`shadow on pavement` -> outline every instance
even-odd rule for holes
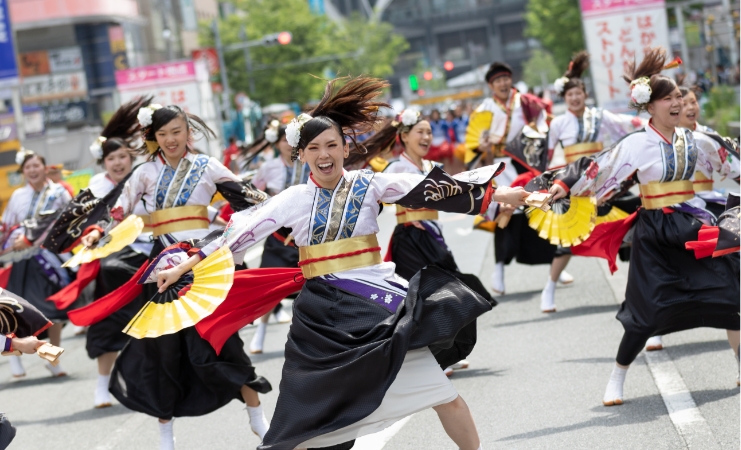
[[[452,380],[478,377],[483,376],[487,376],[498,377],[503,376],[507,369],[496,370],[492,370],[488,368],[473,369],[465,369],[455,370],[453,376],[449,377]]]
[[[729,358],[732,358],[732,350],[726,338],[721,340],[687,343],[676,345],[669,345],[665,347],[663,351],[668,351],[673,360],[695,355],[712,352],[725,351],[729,352]]]
[[[101,419],[124,414],[134,414],[135,412],[130,410],[119,404],[115,404],[109,408],[95,409],[92,408],[80,411],[64,416],[54,417],[41,420],[29,421],[12,421],[13,425],[18,426],[33,425],[40,424],[51,425],[68,423]]]
[[[539,314],[538,318],[512,322],[503,323],[492,325],[493,328],[507,327],[523,325],[533,323],[537,323],[555,320],[582,316],[594,314],[600,314],[610,312],[617,312],[619,306],[615,304],[609,304],[607,305],[588,305],[572,308],[560,310],[556,313],[546,314],[539,312],[538,309],[539,305],[534,305],[533,312]]]

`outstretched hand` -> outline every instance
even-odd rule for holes
[[[529,195],[530,193],[526,191],[521,187],[512,187],[503,186],[497,187],[492,200],[516,207],[525,205],[525,200]]]

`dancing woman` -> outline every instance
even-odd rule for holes
[[[294,185],[306,183],[310,173],[308,166],[299,161],[292,159],[292,148],[286,140],[286,126],[280,124],[274,120],[265,131],[265,139],[278,150],[279,156],[264,163],[258,170],[252,181],[255,186],[273,196]],[[282,228],[266,238],[263,250],[260,268],[285,267],[293,268],[298,267],[299,257],[298,249],[294,243],[290,228]],[[249,346],[250,353],[255,354],[262,353],[270,314],[266,314],[259,321],[254,335]],[[284,323],[290,321],[290,317],[279,304],[271,313],[276,315],[277,320]]]
[[[335,81],[330,82],[321,101],[310,114],[302,114],[289,125],[286,134],[296,157],[309,165],[312,174],[307,184],[290,187],[262,204],[233,216],[222,237],[176,267],[158,273],[161,290],[172,284],[205,257],[225,245],[235,256],[282,226],[291,227],[301,255],[301,269],[283,271],[290,285],[302,272],[306,282],[294,304],[293,322],[289,332],[279,398],[271,427],[259,449],[317,448],[337,445],[380,430],[410,414],[428,408],[435,408],[449,437],[463,450],[482,448],[469,409],[438,366],[456,362],[465,356],[455,342],[458,331],[492,306],[449,272],[435,267],[424,269],[407,283],[395,275],[394,263],[382,262],[377,241],[379,202],[475,214],[486,208],[491,199],[520,205],[527,194],[521,189],[493,188],[490,181],[501,166],[485,167],[454,178],[435,168],[429,175],[374,173],[368,170],[343,171],[344,160],[350,155],[345,133],[365,133],[375,121],[378,108],[387,105],[373,101],[388,84],[376,79],[354,78],[335,92]],[[272,307],[280,295],[268,302],[266,293],[273,290],[258,272],[275,268],[240,272],[235,277],[250,276],[251,283],[235,281],[228,301],[195,327],[218,347],[219,337]]]
[[[644,207],[623,221],[600,224],[582,245],[595,250],[609,248],[607,258],[613,260],[622,237],[633,224],[632,248],[625,299],[617,316],[625,330],[603,401],[606,406],[619,405],[624,401],[623,386],[627,370],[650,337],[700,327],[727,329],[728,340],[737,356],[739,341],[739,262],[737,254],[725,257],[697,259],[685,247],[686,242],[696,240],[701,226],[712,221],[712,216],[696,202],[691,180],[697,168],[706,168],[737,179],[739,174],[739,158],[719,150],[717,143],[706,136],[678,127],[682,110],[682,95],[674,80],[660,74],[666,59],[665,49],[653,48],[648,51],[640,64],[630,63],[625,78],[631,85],[631,107],[649,113],[651,118],[644,130],[631,134],[609,149],[591,158],[583,158],[563,169],[534,180],[535,188],[548,186],[557,199],[569,193],[578,196],[596,196],[598,200],[608,199],[628,188],[637,177]]]
[[[53,303],[45,299],[69,283],[70,279],[58,256],[40,246],[58,214],[72,198],[64,187],[51,181],[47,177],[46,161],[44,157],[31,151],[21,150],[16,156],[16,162],[20,165],[19,172],[23,174],[26,184],[14,191],[3,213],[2,220],[2,229],[4,233],[3,254],[14,259],[6,289],[24,298],[54,323],[48,330],[51,345],[60,346],[63,322],[67,320],[67,311],[58,310]],[[19,357],[11,356],[9,361],[13,377],[25,377],[25,371]],[[47,363],[45,367],[56,377],[65,376],[66,373],[60,364],[55,366]]]
[[[246,403],[253,432],[262,438],[268,426],[257,394],[271,391],[268,381],[257,375],[243,348],[243,343],[236,333],[230,336],[220,355],[191,327],[155,338],[131,339],[117,358],[111,376],[109,390],[119,402],[129,408],[158,418],[160,423],[160,448],[166,450],[174,447],[172,418],[183,416],[200,416],[216,410],[236,398]],[[209,226],[218,211],[207,208],[217,190],[230,202],[235,210],[241,210],[264,198],[264,194],[251,188],[214,158],[196,153],[191,146],[196,133],[214,135],[201,118],[184,112],[179,106],[148,105],[137,112],[145,142],[140,152],[149,152],[148,161],[137,168],[125,183],[115,208],[122,217],[136,212],[139,204],[149,213],[155,239],[152,255],[158,255],[165,247],[183,241],[204,238],[209,232]],[[98,321],[132,300],[143,290],[145,298],[150,299],[157,289],[151,284],[137,285],[147,265],[140,268],[131,280],[104,298],[70,313],[71,320],[79,325],[88,325]],[[96,228],[82,238],[85,245],[89,246],[100,240],[101,234]]]
[[[612,113],[601,108],[585,106],[588,96],[585,85],[581,78],[589,63],[589,54],[582,50],[572,58],[568,69],[563,76],[553,83],[557,92],[565,101],[567,108],[565,113],[556,117],[551,121],[548,139],[549,169],[554,169],[575,161],[582,157],[595,154],[611,145],[629,133],[644,125],[643,121],[635,116]],[[556,311],[555,294],[556,285],[560,278],[567,282],[574,279],[570,276],[561,277],[570,259],[571,253],[568,248],[559,247],[556,251],[551,267],[547,283],[541,294],[541,311],[546,312]]]
[[[396,204],[397,225],[394,230],[386,259],[395,263],[395,273],[408,281],[425,266],[435,265],[455,274],[472,289],[491,303],[497,304],[480,281],[475,275],[460,273],[452,253],[446,244],[439,224],[437,211],[426,209],[408,209]],[[368,158],[381,153],[398,139],[404,149],[398,160],[390,162],[382,172],[392,174],[408,174],[427,175],[435,167],[441,165],[425,158],[431,146],[432,132],[429,121],[423,119],[417,110],[407,109],[401,113],[398,119],[389,123],[372,138],[365,143]],[[466,369],[469,361],[463,360],[443,369],[446,375],[452,376],[454,369]],[[476,339],[476,325],[473,321],[464,331],[469,334],[472,346]]]

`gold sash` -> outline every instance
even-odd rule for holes
[[[714,185],[713,180],[708,178],[700,171],[696,171],[694,176],[693,187],[695,192],[700,192],[713,190]]]
[[[175,232],[202,229],[208,229],[209,223],[207,206],[186,206],[170,208],[155,211],[150,214],[150,225],[155,237],[166,234]]]
[[[593,154],[597,153],[603,149],[603,145],[602,142],[585,142],[571,145],[564,148],[565,159],[567,163],[573,162],[584,156],[589,156]]]
[[[139,215],[139,216],[142,220],[144,224],[144,227],[142,231],[144,233],[153,231],[153,229],[151,225],[151,217],[148,215]]]
[[[692,182],[687,180],[669,182],[652,182],[648,184],[640,184],[640,192],[642,204],[645,209],[658,209],[687,201],[694,197],[694,191]]]
[[[425,209],[409,209],[400,205],[396,205],[397,224],[403,224],[415,221],[430,220],[438,220],[438,211]]]
[[[375,234],[374,234],[331,241],[315,245],[299,247],[300,265],[304,278],[308,279],[329,274],[378,264],[382,262],[379,245]]]

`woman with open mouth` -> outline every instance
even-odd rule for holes
[[[296,157],[312,170],[308,183],[290,187],[276,196],[244,212],[233,215],[223,235],[177,266],[158,273],[161,290],[172,284],[208,255],[228,248],[235,257],[282,226],[291,228],[300,254],[299,269],[256,269],[237,272],[228,297],[214,313],[196,325],[197,330],[219,350],[223,337],[271,309],[287,291],[303,288],[294,303],[293,321],[288,336],[279,397],[270,428],[259,449],[283,450],[342,446],[349,449],[354,439],[380,430],[417,411],[434,407],[449,436],[461,450],[482,448],[470,410],[440,368],[464,358],[455,342],[458,331],[492,308],[490,303],[447,271],[433,266],[422,270],[408,281],[396,276],[394,263],[382,261],[376,236],[380,202],[471,214],[482,212],[492,200],[520,205],[527,194],[520,188],[493,188],[491,181],[502,165],[484,167],[452,177],[437,167],[427,175],[375,173],[369,170],[344,171],[343,166],[350,150],[346,139],[367,131],[375,124],[378,108],[389,106],[375,100],[388,84],[380,80],[360,77],[349,80],[335,91],[336,80],[329,83],[319,104],[309,114],[302,114],[289,124],[285,133]]]
[[[697,240],[702,225],[714,225],[714,216],[704,209],[704,202],[696,198],[691,181],[697,169],[710,176],[715,172],[738,179],[739,173],[738,153],[732,147],[722,148],[719,142],[701,134],[679,127],[682,110],[682,95],[674,80],[659,73],[664,69],[676,66],[676,61],[665,66],[667,52],[660,47],[648,50],[641,64],[630,63],[625,78],[631,86],[631,108],[650,113],[651,119],[643,130],[629,135],[612,147],[594,156],[582,158],[557,171],[546,173],[532,181],[525,189],[549,188],[555,199],[568,195],[596,197],[598,201],[610,199],[638,183],[643,207],[625,219],[598,225],[587,240],[571,250],[577,255],[600,256],[607,259],[613,271],[617,269],[613,260],[628,229],[633,228],[632,245],[626,295],[617,316],[625,331],[617,353],[616,362],[602,401],[605,407],[624,403],[623,386],[627,370],[650,337],[700,327],[725,328],[731,346],[738,357],[739,335],[739,260],[738,253],[721,257],[697,259],[685,246],[686,242]]]
[[[14,191],[2,215],[2,262],[12,262],[7,290],[27,300],[54,323],[48,329],[49,341],[52,345],[60,346],[63,325],[67,318],[67,311],[57,309],[53,303],[46,301],[47,297],[57,292],[71,281],[59,257],[41,246],[45,236],[53,224],[58,212],[70,202],[71,196],[64,187],[48,179],[46,161],[42,155],[22,149],[16,155],[16,162],[19,166],[18,172],[22,174],[26,183]],[[11,356],[9,361],[12,375],[16,377],[25,377],[25,370],[18,356]],[[67,372],[59,365],[45,365],[54,377],[65,376]]]
[[[137,153],[147,156],[147,161],[137,168],[123,185],[114,207],[102,217],[116,223],[131,214],[148,213],[153,237],[153,246],[150,256],[129,280],[117,289],[89,305],[69,312],[70,320],[75,324],[89,326],[104,320],[142,295],[148,302],[135,313],[135,318],[127,324],[124,331],[138,338],[128,341],[116,360],[110,376],[109,390],[123,406],[159,418],[160,450],[174,449],[173,418],[205,415],[236,399],[246,403],[251,431],[262,439],[268,427],[258,395],[272,390],[270,383],[256,372],[243,348],[243,342],[236,333],[227,336],[223,350],[219,354],[191,327],[178,328],[177,324],[192,319],[187,310],[170,308],[187,289],[160,295],[154,283],[145,283],[156,261],[149,263],[167,247],[183,248],[219,229],[214,223],[219,211],[209,206],[217,190],[227,199],[234,210],[243,210],[265,199],[265,194],[244,182],[216,159],[196,152],[193,145],[197,135],[213,136],[213,132],[199,117],[186,113],[180,106],[151,104],[138,109],[137,116],[144,141]],[[103,235],[99,228],[90,227],[81,239],[84,246],[93,246]],[[159,329],[154,326],[162,316],[177,317],[169,328]],[[143,333],[132,333],[133,320],[143,319]],[[153,337],[148,331],[158,331]]]

